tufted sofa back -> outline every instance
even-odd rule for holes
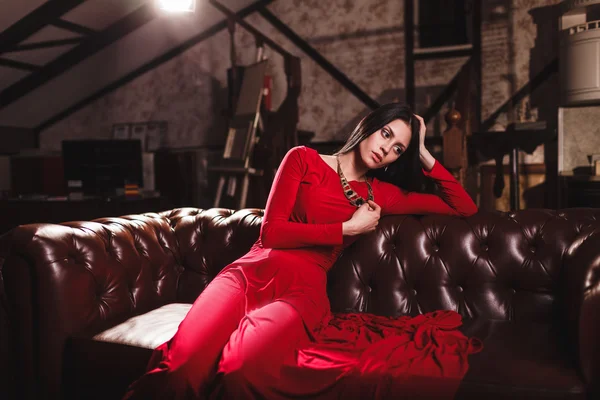
[[[382,315],[413,315],[441,309],[454,309],[467,318],[477,318],[550,322],[559,296],[562,260],[570,244],[581,231],[594,225],[600,215],[599,209],[544,210],[532,209],[513,213],[481,212],[467,219],[441,215],[417,216],[388,216],[382,219],[377,231],[363,238],[345,251],[329,273],[328,293],[333,311],[350,311],[369,312]],[[180,209],[160,214],[168,219],[179,244],[182,267],[177,294],[178,300],[192,302],[200,292],[223,267],[245,253],[258,237],[263,210],[244,210],[240,211]]]
[[[258,238],[262,212],[258,210],[235,211],[222,209],[217,210],[177,209],[159,214],[130,215],[117,218],[104,218],[91,221],[78,221],[59,224],[36,224],[21,226],[3,238],[4,248],[11,248],[4,263],[3,275],[7,281],[29,282],[37,286],[29,288],[43,297],[48,296],[49,303],[58,304],[63,312],[72,315],[85,315],[86,326],[70,327],[75,330],[97,331],[136,314],[140,314],[172,302],[192,302],[222,268],[245,253]],[[25,272],[12,267],[20,263],[28,264],[31,279],[23,280],[15,277]],[[7,282],[7,292],[14,289]]]
[[[356,310],[385,315],[414,315],[441,309],[455,310],[465,318],[475,318],[551,322],[560,296],[563,259],[571,243],[581,231],[596,225],[600,213],[599,209],[584,209],[552,210],[530,209],[513,213],[493,212],[482,212],[465,219],[450,216],[434,215],[420,217],[410,216],[393,216],[382,218],[378,231],[346,250],[328,275],[328,290],[332,308],[337,311]]]
[[[333,311],[360,311],[386,315],[417,314],[440,309],[453,309],[470,318],[549,320],[558,293],[556,289],[561,276],[562,260],[566,250],[578,233],[595,222],[600,211],[596,209],[571,209],[562,211],[526,210],[515,213],[481,212],[467,219],[442,215],[418,216],[388,216],[383,218],[377,231],[361,239],[345,251],[329,273],[328,291]],[[87,316],[80,322],[86,326],[70,326],[72,332],[102,330],[116,322],[172,302],[192,302],[222,268],[244,254],[258,238],[263,211],[258,209],[234,210],[182,208],[156,214],[136,215],[54,225],[39,224],[20,227],[4,238],[4,247],[12,248],[5,261],[3,275],[8,280],[24,272],[10,267],[24,263],[29,265],[30,282],[34,287],[19,289],[36,292],[42,301],[47,295],[49,303],[59,304],[62,313]],[[43,324],[44,311],[38,310]]]
[[[329,273],[328,293],[333,311],[350,311],[369,312],[382,315],[413,315],[441,309],[454,309],[467,318],[477,318],[550,322],[558,298],[563,258],[569,246],[581,231],[594,225],[600,216],[599,209],[544,210],[532,209],[513,213],[481,212],[469,218],[439,215],[419,216],[388,216],[382,219],[377,231],[363,238],[345,251]],[[242,255],[250,248],[258,236],[262,219],[262,210],[213,210],[180,209],[160,214],[168,219],[180,248],[181,266],[177,297],[179,301],[193,302],[198,294],[223,267]]]

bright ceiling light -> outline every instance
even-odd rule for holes
[[[159,7],[164,10],[172,12],[194,12],[196,3],[196,0],[157,0]]]

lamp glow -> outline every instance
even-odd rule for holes
[[[194,12],[196,0],[157,0],[159,7],[164,10],[172,12]]]

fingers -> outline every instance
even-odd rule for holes
[[[360,209],[362,209],[360,208],[365,209],[369,211],[372,211],[372,209],[371,205],[367,202],[363,203],[359,208]]]
[[[422,133],[424,126],[425,128],[425,123],[424,119],[420,116],[416,114],[413,114],[416,119],[420,122],[420,130]]]
[[[426,129],[426,125],[424,119],[420,116],[416,114],[413,114],[415,118],[417,118],[419,120],[420,124],[420,131],[422,132]]]
[[[424,146],[424,142],[426,134],[426,125],[424,119],[420,116],[416,114],[413,114],[417,119],[420,123],[419,135],[420,137],[420,145],[423,146]]]
[[[378,204],[371,200],[367,200],[368,204],[373,210],[380,211],[381,209],[381,208]]]
[[[372,201],[368,200],[367,201],[362,204],[361,204],[359,208],[368,208],[369,211],[371,211],[373,210],[373,206],[369,203]]]

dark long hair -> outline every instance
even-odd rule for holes
[[[408,191],[415,191],[419,192],[425,190],[426,181],[421,166],[419,150],[419,140],[420,122],[413,114],[409,106],[402,103],[388,103],[372,111],[359,122],[343,146],[336,154],[344,154],[353,150],[365,139],[382,128],[393,120],[399,119],[407,123],[411,131],[411,138],[408,147],[402,155],[385,169],[381,168],[368,171],[367,176],[374,177],[382,181],[388,182]]]

